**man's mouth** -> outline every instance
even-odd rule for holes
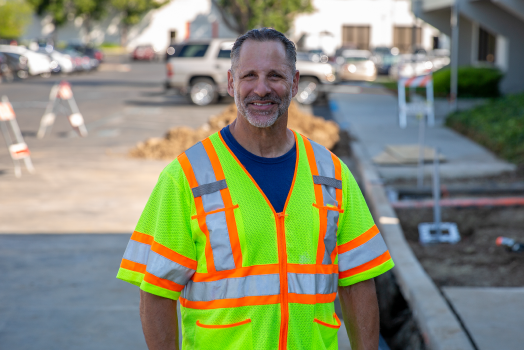
[[[272,102],[260,103],[253,102],[254,105],[259,106],[265,106],[273,104]]]

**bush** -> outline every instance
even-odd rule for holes
[[[467,136],[488,148],[500,156],[512,162],[519,164],[524,164],[524,93],[523,93],[492,100],[486,104],[470,110],[458,112],[450,115],[447,119],[446,124],[461,133]]]
[[[100,48],[120,48],[120,44],[111,42],[103,42],[100,46]]]
[[[503,76],[503,75],[498,69],[483,67],[458,67],[458,97],[469,97],[490,98],[500,96],[499,87],[499,83]],[[450,80],[451,74],[449,66],[437,71],[433,74],[434,84],[434,90],[435,96],[448,96],[450,93]]]

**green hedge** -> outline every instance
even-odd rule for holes
[[[486,104],[470,110],[458,112],[450,115],[447,119],[446,124],[461,133],[467,136],[488,148],[500,156],[512,162],[519,164],[524,164],[524,93],[509,95],[502,98],[492,100]]]
[[[503,76],[503,75],[498,69],[483,67],[458,67],[458,98],[471,97],[488,98],[500,96],[499,83]],[[451,74],[449,66],[437,71],[433,74],[434,84],[434,90],[435,96],[448,96],[450,93],[450,78]]]

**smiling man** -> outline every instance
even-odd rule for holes
[[[337,349],[337,332],[341,323],[334,311],[334,301],[338,290],[345,324],[354,350],[378,349],[379,320],[374,277],[394,267],[387,248],[374,223],[360,191],[347,167],[326,148],[287,128],[289,104],[297,89],[300,76],[295,67],[296,53],[294,44],[278,31],[263,28],[250,31],[236,40],[231,53],[232,65],[228,75],[228,91],[235,99],[239,114],[232,124],[187,150],[164,169],[129,242],[117,277],[140,286],[140,314],[148,349],[178,349],[177,299],[181,305],[183,340],[182,349],[280,349]]]

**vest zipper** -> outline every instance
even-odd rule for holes
[[[279,345],[279,350],[287,350],[287,341],[289,317],[288,300],[288,290],[287,267],[287,257],[285,233],[285,212],[276,213],[277,229],[277,233],[279,256],[280,287],[281,299],[281,321]]]

